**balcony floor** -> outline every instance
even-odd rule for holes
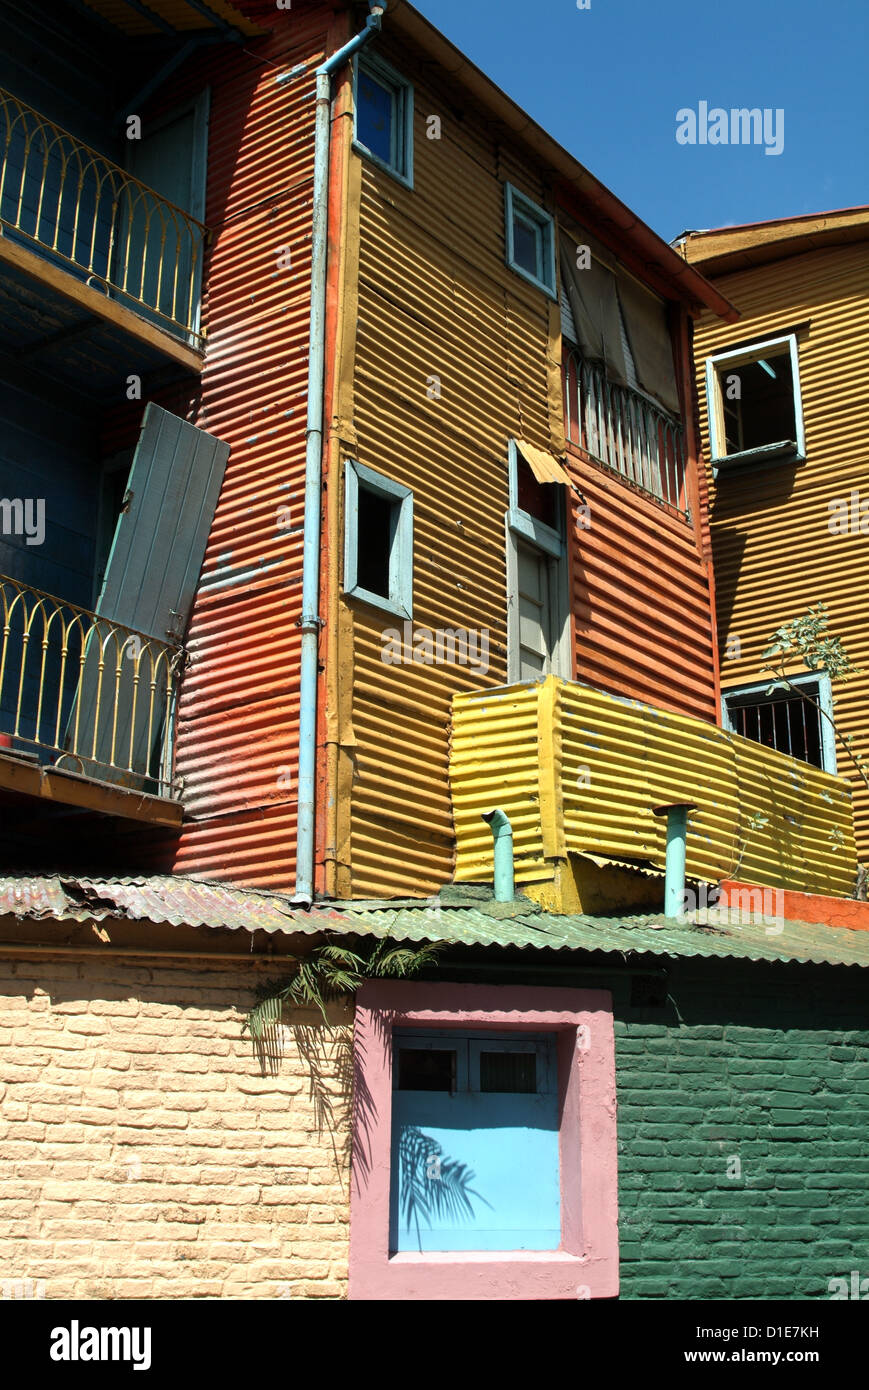
[[[0,804],[15,805],[20,809],[26,802],[40,801],[110,816],[143,821],[151,824],[177,827],[181,824],[183,813],[181,803],[85,776],[74,772],[48,767],[6,754],[0,754]]]
[[[8,236],[0,235],[0,369],[6,364],[19,368],[28,366],[50,375],[56,382],[92,396],[95,401],[106,398],[124,399],[127,377],[133,373],[148,379],[169,369],[172,376],[200,373],[203,355],[128,308]]]

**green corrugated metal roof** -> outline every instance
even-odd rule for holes
[[[427,905],[380,906],[344,903],[332,905],[342,917],[352,919],[359,934],[413,941],[439,941],[470,946],[512,947],[566,951],[592,951],[686,957],[727,957],[774,962],[807,962],[869,967],[869,932],[791,921],[770,923],[755,913],[732,914],[738,920],[707,927],[692,921],[679,922],[656,914],[607,918],[515,910],[519,904],[511,904],[504,915],[494,913],[500,905],[452,907],[429,900]]]
[[[808,962],[869,967],[869,932],[794,921],[773,921],[745,911],[731,914],[736,920],[726,921],[724,913],[709,912],[716,925],[665,919],[661,914],[603,917],[543,913],[523,896],[508,904],[494,903],[487,887],[452,884],[436,898],[322,903],[307,911],[294,906],[285,895],[259,892],[174,876],[105,879],[19,875],[0,879],[0,918],[86,922],[111,918],[294,936],[368,936],[482,947],[686,957],[725,957],[776,962]]]

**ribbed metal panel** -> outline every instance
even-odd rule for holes
[[[414,490],[414,627],[485,630],[489,640],[489,672],[458,666],[389,665],[381,659],[383,631],[401,624],[351,600],[347,627],[354,654],[345,667],[340,742],[352,755],[352,785],[341,845],[343,893],[380,895],[432,891],[453,875],[453,833],[447,777],[447,732],[452,695],[505,682],[507,633],[504,515],[508,504],[507,441],[513,435],[560,454],[564,444],[559,405],[553,394],[553,361],[559,361],[558,306],[505,265],[504,180],[509,180],[541,206],[552,206],[544,168],[530,164],[470,102],[448,106],[411,49],[391,45],[387,24],[377,50],[413,83],[415,109],[413,191],[363,160],[359,246],[358,322],[352,407],[344,404],[355,431],[341,452]],[[692,527],[576,458],[572,475],[592,506],[592,527],[569,535],[577,666],[582,679],[701,717],[716,719],[712,636],[707,577]],[[497,801],[516,769],[495,762],[481,793]],[[517,849],[534,860],[534,829],[518,826]],[[428,139],[432,115],[441,118],[440,139]],[[436,377],[440,398],[426,394]]]
[[[185,67],[170,91],[160,93],[164,107],[207,85],[211,90],[206,222],[215,233],[206,268],[205,321],[207,353],[195,422],[232,446],[225,479],[212,526],[188,637],[190,657],[179,706],[176,771],[183,784],[185,820],[179,839],[143,851],[155,868],[261,887],[289,888],[293,882],[296,820],[301,587],[313,135],[313,69],[323,57],[331,11],[314,5],[271,16],[272,35],[249,53],[227,44]],[[304,63],[307,70],[287,86],[276,86],[277,72]],[[290,248],[289,269],[277,264],[282,248]]]
[[[853,886],[855,857],[849,787],[845,781],[702,721],[606,694],[580,684],[551,678],[490,693],[458,696],[454,702],[451,779],[457,838],[457,880],[491,880],[493,844],[479,814],[491,805],[493,772],[509,766],[509,776],[501,775],[498,802],[514,822],[517,880],[529,882],[540,876],[541,864],[572,852],[622,861],[637,859],[662,872],[665,863],[666,819],[654,814],[654,807],[682,801],[695,805],[689,824],[687,866],[689,877],[716,882],[725,877],[808,892],[847,895]],[[533,744],[538,757],[526,756]]]
[[[869,756],[869,633],[866,623],[867,536],[859,534],[831,535],[829,504],[834,499],[849,501],[852,488],[869,501],[869,394],[866,389],[866,365],[869,355],[869,244],[865,242],[834,246],[721,277],[715,283],[743,311],[739,324],[728,327],[703,319],[696,330],[695,349],[705,439],[708,425],[703,377],[705,357],[735,344],[759,340],[808,324],[799,336],[800,381],[806,431],[807,463],[797,468],[769,465],[720,476],[713,490],[712,522],[723,688],[762,681],[761,654],[775,628],[822,600],[829,610],[831,630],[839,636],[862,674],[833,688],[837,722],[843,734],[853,736],[855,751]],[[841,748],[837,749],[838,771],[852,781],[858,854],[869,856],[869,794]]]
[[[352,710],[355,767],[351,812],[352,895],[431,891],[452,877],[453,831],[447,777],[450,700],[456,691],[504,683],[506,676],[506,623],[504,514],[507,507],[507,439],[518,434],[551,448],[548,387],[549,301],[505,266],[503,187],[498,180],[499,151],[481,121],[459,118],[408,64],[407,54],[390,52],[385,29],[381,52],[415,80],[414,189],[410,192],[366,162],[363,168],[354,420],[359,461],[414,489],[414,626],[484,630],[489,634],[489,672],[456,665],[387,665],[381,659],[383,631],[401,624],[360,605],[353,605],[354,663]],[[534,198],[541,197],[536,174],[513,160],[508,176]],[[442,139],[428,140],[426,116],[441,115]],[[428,378],[440,378],[440,400],[427,397]]]
[[[707,569],[697,550],[694,530],[686,521],[569,449],[567,466],[588,509],[588,515],[575,512],[573,586],[577,678],[581,681],[657,705],[715,721],[713,638]]]

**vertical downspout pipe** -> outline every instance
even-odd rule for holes
[[[328,195],[331,113],[331,76],[379,32],[386,2],[378,4],[371,4],[364,29],[331,56],[316,70],[316,95],[312,229],[311,291],[307,401],[302,601],[300,699],[296,879],[293,903],[307,907],[313,903],[318,663],[319,632],[322,625],[319,609],[324,372],[325,368],[325,325],[327,274]],[[292,80],[292,72],[279,76],[278,84]]]
[[[695,807],[688,803],[674,803],[653,808],[655,815],[667,817],[666,841],[664,917],[673,918],[680,916],[683,911],[686,868],[686,850],[688,814]]]
[[[499,808],[482,814],[482,818],[489,826],[492,831],[494,843],[494,896],[496,902],[512,902],[514,898],[514,868],[512,828],[509,819],[503,810]]]

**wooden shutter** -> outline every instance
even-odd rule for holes
[[[118,641],[112,624],[120,624],[160,643],[180,643],[184,637],[230,447],[156,405],[148,403],[133,460],[124,507],[119,518],[96,611],[99,621],[90,637],[78,691],[67,731],[67,747],[96,767],[84,769],[99,777],[141,786],[143,778],[166,772],[166,728],[171,717],[161,673],[152,705],[143,688],[151,673],[150,660],[161,649],[145,645],[146,664],[137,668],[137,659],[124,656],[119,679],[116,674]]]

